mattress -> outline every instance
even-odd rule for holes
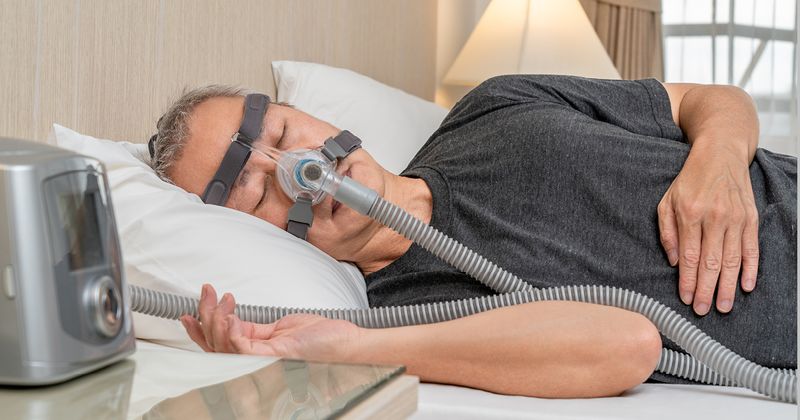
[[[695,419],[709,420],[714,419],[736,420],[753,419],[798,419],[798,406],[774,401],[748,390],[739,388],[697,385],[643,384],[618,397],[606,398],[559,400],[500,395],[462,387],[421,383],[419,390],[419,407],[412,420],[475,419],[553,419],[557,420],[614,419],[682,420]]]

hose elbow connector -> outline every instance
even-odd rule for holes
[[[338,191],[333,196],[336,200],[344,204],[363,215],[369,215],[370,211],[378,200],[379,196],[375,191],[364,186],[353,180],[349,177],[343,177],[342,181],[339,185]]]
[[[331,195],[334,199],[363,215],[367,215],[378,198],[377,192],[362,185],[349,177],[337,173],[333,168],[318,161],[308,160],[299,163],[296,168],[298,182],[310,189],[319,190]]]

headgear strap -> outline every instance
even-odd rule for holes
[[[244,117],[238,132],[234,136],[230,145],[219,167],[214,176],[207,186],[203,194],[202,199],[204,203],[223,206],[227,200],[234,182],[245,165],[251,154],[250,146],[260,135],[263,125],[263,121],[269,102],[269,97],[262,94],[251,94],[246,96],[244,110]]]
[[[201,199],[207,204],[224,205],[229,195],[233,184],[249,158],[251,152],[249,146],[259,137],[262,130],[264,116],[270,101],[268,96],[261,94],[248,94],[245,99],[243,120],[237,133],[232,137],[230,145],[219,167],[214,176],[207,186]],[[157,133],[148,140],[148,148],[151,159],[155,158],[155,144],[158,138]]]

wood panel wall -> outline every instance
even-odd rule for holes
[[[44,140],[54,122],[97,137],[142,142],[147,140],[158,117],[183,88],[213,83],[237,84],[275,95],[270,62],[274,60],[312,61],[353,70],[432,101],[435,89],[436,1],[424,0],[261,0],[232,1],[208,0],[0,0],[0,136]]]

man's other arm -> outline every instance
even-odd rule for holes
[[[694,148],[727,148],[749,166],[758,145],[759,124],[752,98],[740,88],[727,85],[708,85],[684,83],[663,83],[670,100],[673,119],[686,135],[689,143]]]
[[[364,330],[364,340],[357,345],[351,361],[405,364],[410,374],[420,376],[423,381],[461,385],[503,394],[556,398],[580,398],[613,396],[640,384],[651,375],[660,357],[661,341],[657,329],[643,316],[617,308],[574,302],[538,302],[498,309],[444,323],[388,329]]]
[[[691,149],[682,169],[659,204],[658,209],[661,240],[670,264],[679,268],[679,293],[684,303],[693,305],[695,312],[701,315],[708,313],[716,289],[716,307],[721,312],[728,312],[732,309],[740,272],[742,290],[749,292],[755,287],[758,265],[758,216],[749,175],[749,166],[753,159],[758,142],[758,119],[752,99],[742,89],[732,86],[685,84],[663,84],[670,100],[673,119],[685,134]]]

